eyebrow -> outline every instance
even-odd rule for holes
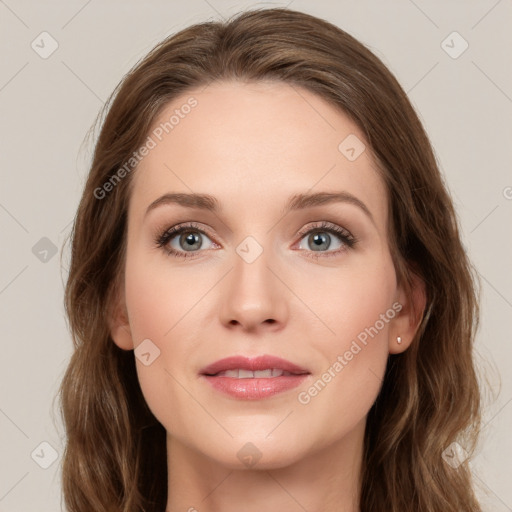
[[[368,207],[359,199],[355,196],[345,191],[340,192],[322,192],[302,194],[295,194],[290,197],[283,210],[283,214],[293,211],[309,208],[326,204],[339,203],[347,203],[359,207],[375,225],[375,221]],[[167,193],[158,198],[149,205],[146,211],[145,216],[158,207],[165,205],[176,204],[186,208],[199,209],[216,213],[220,212],[222,208],[217,198],[208,194],[192,193]]]

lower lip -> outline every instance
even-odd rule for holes
[[[269,378],[251,378],[241,379],[229,377],[203,376],[208,382],[213,387],[217,390],[236,398],[246,400],[257,400],[267,398],[294,388],[300,385],[310,374],[302,374],[300,375],[284,376]]]

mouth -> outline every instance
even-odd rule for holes
[[[300,384],[311,374],[308,370],[286,360],[273,356],[265,355],[254,358],[250,358],[242,356],[236,356],[222,359],[202,369],[199,373],[214,389],[237,399],[256,400],[267,398],[294,388]]]
[[[253,371],[240,368],[234,369],[221,371],[215,374],[205,374],[212,377],[227,377],[240,379],[259,378],[274,378],[283,376],[300,375],[304,373],[294,373],[286,371],[280,368],[276,368],[261,370]]]

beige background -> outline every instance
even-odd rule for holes
[[[0,300],[1,342],[0,369],[0,512],[61,511],[59,471],[64,439],[61,422],[52,402],[72,349],[63,313],[63,284],[68,269],[59,267],[59,253],[78,204],[92,148],[82,142],[104,101],[131,66],[165,36],[195,22],[226,17],[253,6],[286,6],[320,16],[340,26],[369,46],[397,76],[424,121],[458,210],[465,245],[481,276],[483,285],[482,320],[477,342],[478,351],[488,362],[484,368],[496,388],[501,373],[502,389],[495,402],[486,406],[484,436],[477,457],[471,463],[485,499],[485,510],[496,512],[512,511],[511,465],[512,387],[512,344],[508,322],[512,317],[512,230],[512,147],[512,73],[510,62],[512,7],[511,0],[447,1],[406,0],[324,1],[259,2],[219,0],[155,1],[83,0],[49,1],[0,0],[0,174],[0,223],[2,239],[0,253]],[[52,44],[59,44],[54,53],[44,59],[39,54],[52,50]],[[464,39],[470,46],[457,58],[451,58],[464,48]]]

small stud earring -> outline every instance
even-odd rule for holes
[[[402,343],[402,339],[399,335],[397,338],[397,343],[400,344]]]

